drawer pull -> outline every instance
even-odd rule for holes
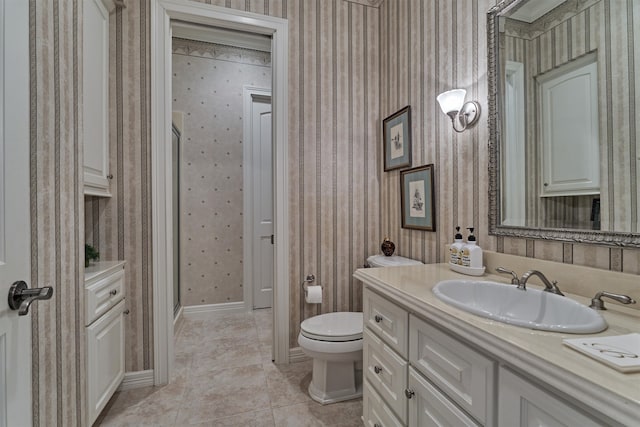
[[[375,315],[374,319],[376,323],[378,323],[382,322],[383,318],[381,315]]]
[[[415,392],[414,391],[409,389],[405,389],[405,396],[409,399],[411,399],[415,394]]]
[[[115,296],[117,294],[117,290],[115,288],[113,291],[112,289],[109,293],[110,295]]]
[[[374,427],[382,427],[380,424],[376,423],[375,422]]]
[[[382,371],[383,370],[382,367],[376,365],[375,367],[374,365],[374,370],[376,374],[380,374]]]

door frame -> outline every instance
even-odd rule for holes
[[[243,86],[243,123],[243,178],[244,182],[243,187],[243,215],[244,219],[243,224],[243,293],[245,309],[252,312],[254,303],[253,293],[254,289],[253,276],[253,239],[255,236],[255,231],[253,221],[254,195],[253,176],[252,168],[253,164],[253,154],[252,121],[247,119],[252,116],[253,100],[257,98],[269,98],[271,103],[272,98],[271,89],[249,86]],[[272,153],[274,144],[272,140]],[[272,182],[273,176],[275,169],[272,173]],[[250,282],[251,286],[247,286]]]
[[[152,187],[153,307],[154,357],[154,385],[167,384],[171,374],[174,354],[173,343],[173,309],[171,279],[173,275],[172,258],[174,246],[170,231],[172,222],[171,197],[172,186],[171,159],[171,119],[172,105],[171,82],[171,19],[271,36],[272,42],[272,94],[274,162],[274,232],[276,236],[274,252],[274,291],[273,312],[274,320],[273,347],[275,363],[288,363],[289,319],[289,282],[288,139],[288,23],[284,19],[200,3],[177,0],[151,0],[151,125]]]

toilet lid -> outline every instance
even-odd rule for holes
[[[323,341],[333,341],[333,342],[357,340],[362,338],[363,326],[363,314],[359,312],[335,312],[315,316],[305,320],[301,324],[301,333],[308,338]]]
[[[423,263],[419,261],[400,256],[395,256],[373,255],[367,258],[368,264],[372,267],[386,267],[399,266],[418,265],[422,265]]]

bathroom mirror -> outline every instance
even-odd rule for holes
[[[636,114],[640,92],[640,39],[640,33],[637,29],[640,1],[574,0],[504,0],[489,11],[487,24],[488,52],[490,182],[489,186],[490,234],[574,242],[587,242],[617,246],[640,247],[640,219],[639,212],[640,127]]]

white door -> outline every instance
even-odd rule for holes
[[[253,231],[253,308],[267,308],[272,306],[274,269],[273,230],[273,193],[272,172],[271,103],[271,97],[253,95],[251,106],[251,132],[253,155]]]
[[[2,100],[0,107],[0,427],[11,426],[30,426],[32,421],[31,386],[31,315],[19,316],[18,312],[10,309],[7,302],[10,285],[16,281],[30,282],[29,147],[29,59],[28,2],[23,0],[0,0],[0,96]]]

